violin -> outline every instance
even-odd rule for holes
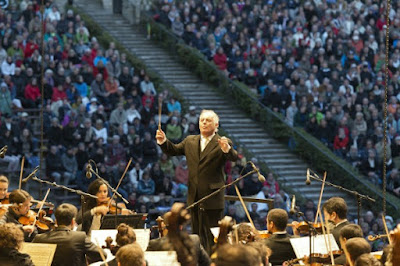
[[[168,234],[168,230],[165,223],[163,218],[160,215],[156,220],[157,224],[158,224],[157,228],[158,228],[160,238],[166,236]]]
[[[259,231],[259,234],[260,238],[265,239],[267,239],[271,237],[273,235],[267,230],[261,230],[263,231]]]
[[[108,236],[105,241],[106,245],[105,247],[104,245],[100,248],[108,248],[114,256],[116,254],[120,247],[118,245],[114,245],[112,244],[113,240],[112,237]]]
[[[308,235],[309,233],[309,223],[305,222],[306,221],[302,221],[297,224],[292,224],[294,223],[288,224],[286,225],[292,227],[296,229],[297,229],[300,234],[304,235]],[[322,226],[324,226],[320,223],[310,223],[313,229],[314,228],[317,232],[319,234],[323,233],[322,232]]]
[[[113,199],[112,202],[110,197],[106,197],[108,198],[103,202],[98,203],[97,206],[102,206],[109,207],[109,213],[112,214],[123,214],[123,210],[127,210],[128,212],[128,214],[133,214],[135,213],[127,209],[125,204],[124,203],[120,203],[116,204]],[[111,204],[110,202],[111,200]]]
[[[4,215],[7,211],[9,206],[10,206],[9,197],[10,192],[7,193],[5,198],[1,200],[0,209],[0,217]]]
[[[371,242],[374,241],[378,240],[379,239],[388,237],[388,235],[386,234],[380,234],[376,235],[368,235],[367,240]]]
[[[50,226],[46,223],[46,219],[43,219],[43,218],[45,214],[42,213],[41,216],[38,216],[34,211],[30,210],[29,210],[27,214],[23,216],[19,217],[18,222],[19,220],[19,223],[25,226],[26,225],[33,225],[34,223],[36,227],[37,227],[39,232],[46,232],[50,230]],[[47,217],[45,218],[49,218],[49,219],[51,218]],[[35,224],[35,220],[36,220],[36,224]]]

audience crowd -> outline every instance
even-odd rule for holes
[[[386,87],[388,95],[387,135],[388,139],[387,148],[388,190],[400,197],[400,180],[397,170],[400,166],[400,110],[399,106],[400,94],[399,72],[400,60],[399,37],[400,15],[397,2],[391,2],[389,42],[390,47],[388,81],[385,81],[386,2],[357,0],[351,2],[340,0],[301,2],[297,0],[281,1],[238,1],[226,0],[215,2],[207,0],[201,1],[190,0],[186,1],[159,1],[160,10],[154,17],[161,23],[171,28],[173,33],[201,52],[231,79],[245,83],[253,91],[257,93],[261,102],[276,112],[282,113],[290,125],[303,128],[329,148],[338,156],[346,160],[363,174],[369,180],[378,185],[382,184],[382,178],[384,121],[383,106]]]

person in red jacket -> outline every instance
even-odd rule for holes
[[[24,96],[25,96],[24,103],[24,107],[30,108],[34,108],[37,107],[40,101],[41,94],[37,83],[37,79],[36,78],[32,78],[31,82],[25,87]]]
[[[339,128],[338,130],[338,134],[335,136],[334,141],[334,150],[335,154],[341,157],[343,157],[346,155],[347,147],[349,142],[349,138],[350,137],[346,136],[345,131],[343,128]]]
[[[227,72],[227,57],[222,47],[219,47],[216,54],[214,55],[213,60],[217,67],[224,72],[228,73]]]
[[[66,92],[65,92],[62,84],[57,85],[59,86],[53,88],[52,101],[53,102],[60,101],[60,100],[62,101],[66,99],[67,99],[67,95]]]

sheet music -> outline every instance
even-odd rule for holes
[[[112,244],[115,245],[116,245],[115,238],[116,240],[117,230],[115,229],[103,229],[99,230],[92,230],[91,233],[91,242],[92,242],[96,245],[97,245],[96,238],[101,248],[101,246],[106,246],[106,242],[105,241],[107,237],[111,237],[113,240]]]
[[[219,227],[214,227],[210,228],[211,231],[214,237],[214,238],[218,238],[220,229]]]
[[[146,262],[147,260],[149,266],[178,266],[182,265],[177,261],[177,256],[175,251],[146,251],[144,255],[145,255]]]
[[[25,253],[29,254],[32,260],[35,265],[46,266],[51,266],[56,249],[57,245],[57,244],[34,243],[28,243],[24,242],[22,248],[21,253]]]
[[[309,256],[310,253],[309,248],[309,240],[310,240],[309,236],[305,236],[303,237],[295,238],[291,238],[290,241],[291,243],[297,258],[302,258],[305,256]],[[313,253],[326,254],[330,253],[326,247],[326,246],[324,238],[324,235],[318,235],[312,237],[313,249]],[[331,250],[334,251],[339,250],[339,248],[332,234],[328,234],[326,239],[328,247],[329,247],[328,237],[330,238],[331,246]]]
[[[134,231],[136,235],[136,241],[141,247],[143,251],[146,251],[148,245],[150,240],[150,230],[148,229],[134,229]]]

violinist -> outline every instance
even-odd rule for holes
[[[346,242],[346,241],[352,238],[358,237],[362,238],[363,236],[363,232],[360,226],[355,224],[349,224],[345,226],[340,230],[340,239],[341,237],[345,244]],[[335,258],[335,264],[341,265],[345,265],[346,263],[346,257],[344,253],[339,256]]]
[[[97,179],[91,183],[88,188],[88,193],[94,195],[98,197],[97,199],[92,198],[88,198],[84,206],[84,212],[83,217],[79,216],[81,212],[79,212],[78,217],[78,223],[82,221],[82,228],[89,236],[91,231],[100,229],[102,216],[106,215],[110,210],[108,206],[109,200],[109,191],[107,185],[101,179]],[[131,211],[125,208],[121,208],[121,214],[126,215],[131,213]]]
[[[77,214],[77,208],[70,204],[65,203],[58,206],[55,212],[56,222],[57,226],[54,231],[52,231],[37,235],[32,241],[36,243],[44,243],[57,244],[57,246],[52,265],[63,266],[67,266],[71,265],[82,266],[86,265],[85,254],[90,262],[94,262],[102,260],[99,250],[89,239],[83,231],[72,231],[76,224],[75,218]],[[107,255],[103,252],[104,256]]]
[[[115,255],[120,248],[126,245],[131,244],[136,242],[136,235],[132,227],[124,223],[121,223],[117,228],[117,233],[115,241],[116,241],[117,245],[117,246],[108,245],[108,248],[110,248],[112,254]],[[108,266],[117,266],[118,264],[116,258],[114,258],[114,259],[108,262],[107,261]],[[105,266],[105,264],[100,265]]]
[[[340,230],[345,226],[351,223],[347,220],[347,209],[348,211],[347,205],[343,198],[337,197],[333,197],[329,199],[323,204],[323,211],[325,219],[333,223],[334,227],[330,231],[334,237],[340,249],[341,246],[340,243]]]
[[[371,246],[370,245],[364,238],[356,237],[355,238],[349,239],[346,243],[345,245],[347,250],[350,257],[349,259],[355,266],[355,263],[360,256],[364,254],[370,254],[371,250]]]
[[[8,189],[9,185],[9,182],[7,177],[3,175],[0,175],[0,215],[1,216],[7,211],[8,207],[9,201],[8,197],[9,197]]]
[[[267,247],[271,249],[272,254],[269,258],[269,262],[273,265],[282,265],[283,262],[291,259],[296,258],[294,251],[290,242],[291,236],[286,232],[286,228],[288,221],[288,215],[286,211],[282,209],[273,209],[268,212],[267,218],[267,229],[273,235],[269,238],[264,240]]]
[[[0,264],[4,266],[34,266],[30,256],[19,251],[24,241],[24,237],[23,232],[19,230],[18,226],[12,223],[7,223],[0,226]]]
[[[13,223],[19,225],[24,232],[25,242],[30,242],[34,238],[37,233],[37,229],[32,225],[24,225],[19,222],[20,217],[27,215],[30,209],[31,205],[31,200],[32,198],[29,193],[23,190],[17,189],[10,193],[9,198],[9,202],[13,205],[9,207],[7,212],[0,218],[0,225],[7,223]]]
[[[211,261],[207,253],[200,242],[199,236],[195,234],[190,234],[189,237],[191,241],[190,241],[193,246],[194,247],[197,259],[197,265],[202,266],[206,266],[210,265]],[[147,251],[167,251],[174,250],[174,246],[171,243],[171,241],[167,233],[167,235],[161,238],[150,240],[147,249]],[[182,230],[182,225],[181,228]]]

